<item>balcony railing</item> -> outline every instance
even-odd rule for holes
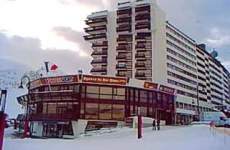
[[[116,50],[122,50],[131,51],[132,47],[131,49],[131,46],[124,46],[118,45],[120,46],[117,46]]]
[[[126,31],[131,32],[132,29],[131,26],[120,26],[118,27],[117,27],[116,31],[119,32],[121,32]]]
[[[137,30],[142,29],[149,29],[150,31],[151,27],[151,26],[149,22],[140,22],[142,23],[137,23],[135,26],[136,31]]]
[[[127,14],[131,15],[132,13],[132,9],[130,7],[129,9],[125,9],[117,10],[117,14],[118,16],[121,15]]]
[[[85,28],[85,32],[89,33],[88,32],[98,31],[102,31],[102,30],[106,31],[107,30],[106,25],[102,25],[102,26],[91,27]]]
[[[93,60],[92,60],[91,64],[98,64],[103,63],[107,63],[107,59],[96,59],[98,60],[95,59]]]
[[[108,43],[106,42],[104,42],[100,44],[96,43],[93,43],[92,46],[93,48],[100,47],[107,47],[108,45]]]
[[[146,6],[136,7],[135,10],[136,13],[139,12],[145,11],[150,12],[150,5]]]
[[[146,74],[145,73],[137,72],[136,74],[135,72],[135,77],[146,77]]]
[[[107,23],[107,18],[96,18],[98,19],[93,19],[87,20],[85,21],[87,25],[90,25],[98,23],[104,23],[102,22]]]
[[[118,18],[117,21],[117,23],[126,23],[126,22],[130,24],[131,24],[131,19],[132,21],[131,17],[121,17],[123,18]]]
[[[138,33],[136,37],[135,38],[136,40],[141,39],[148,39],[146,40],[151,39],[151,33],[146,33],[142,32],[144,33]]]
[[[105,68],[92,68],[90,72],[107,72],[107,69]]]
[[[106,51],[93,51],[91,55],[91,56],[96,55],[107,55],[109,53]]]
[[[84,36],[85,41],[86,40],[90,40],[97,39],[106,38],[106,34],[104,33],[100,34],[93,34]]]
[[[127,55],[119,55],[115,57],[117,58],[115,59],[127,59]]]
[[[138,14],[135,18],[135,21],[146,20],[150,20],[151,17],[148,15],[147,15],[143,14],[145,15],[141,14],[139,16]]]

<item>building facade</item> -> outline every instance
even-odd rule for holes
[[[42,137],[54,137],[73,138],[78,136],[88,130],[98,128],[115,126],[119,125],[123,125],[128,118],[139,115],[150,118],[154,118],[165,122],[166,125],[175,124],[175,90],[172,88],[154,83],[132,79],[128,80],[127,78],[121,77],[95,76],[90,75],[71,75],[67,76],[64,76],[41,78],[31,82],[29,88],[29,93],[18,98],[19,104],[26,106],[26,118],[30,123],[30,130],[31,136]]]
[[[133,1],[118,2],[117,10],[92,13],[87,19],[85,23],[90,22],[89,28],[94,27],[94,32],[89,33],[86,28],[87,34],[84,39],[91,42],[93,50],[92,54],[93,56],[91,73],[95,75],[106,75],[133,78],[141,80],[150,81],[162,84],[169,85],[177,90],[177,112],[179,119],[186,120],[191,120],[196,115],[203,111],[214,109],[214,105],[224,105],[229,107],[229,72],[213,57],[205,50],[202,51],[197,42],[174,26],[170,22],[166,21],[165,13],[160,9],[155,0],[131,0]],[[97,23],[102,18],[106,18],[103,25],[106,26],[106,30],[97,30],[97,28],[101,28],[102,24]],[[107,43],[107,47],[103,47],[95,48],[95,43],[103,43]],[[87,37],[93,37],[90,41]]]

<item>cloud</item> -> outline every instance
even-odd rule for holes
[[[88,73],[90,68],[90,58],[88,57],[82,57],[76,52],[70,50],[64,49],[42,49],[41,47],[40,40],[38,39],[26,37],[14,36],[7,36],[3,34],[0,33],[0,46],[1,54],[5,54],[4,55],[0,55],[0,59],[8,59],[6,60],[15,62],[19,64],[28,66],[34,69],[38,69],[42,64],[43,66],[43,62],[48,60],[49,61],[57,63],[60,67],[59,68],[65,72],[70,73],[76,73],[78,69],[82,68],[85,73]]]
[[[205,39],[210,46],[217,47],[217,48],[225,46],[230,46],[230,34],[226,33],[226,31],[221,31],[220,29],[216,28],[212,28],[210,31],[210,37],[209,37],[206,39]]]
[[[78,45],[80,49],[79,51],[80,51],[79,53],[83,56],[89,56],[91,47],[89,43],[85,41],[83,37],[84,35],[84,33],[77,31],[73,30],[72,28],[68,27],[58,26],[60,27],[54,27],[53,30],[57,35],[58,36],[59,36],[63,38],[68,41],[72,42]]]

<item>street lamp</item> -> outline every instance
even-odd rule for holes
[[[28,137],[29,128],[29,124],[28,111],[28,103],[29,99],[27,99],[26,102],[26,106],[25,119],[24,128],[24,132],[23,136],[24,138]],[[30,92],[30,85],[31,81],[29,76],[28,75],[24,75],[21,79],[21,82],[18,88],[22,88],[20,89],[24,88],[23,85],[23,81],[27,79],[28,84],[27,82],[28,95]]]

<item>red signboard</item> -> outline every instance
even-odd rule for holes
[[[111,77],[95,76],[87,75],[83,75],[82,83],[83,82],[88,83],[92,83],[107,84],[111,84],[122,85],[126,85],[127,83],[127,78],[123,78]]]
[[[42,78],[31,82],[30,88],[34,88],[39,86],[46,85],[51,84],[49,85],[60,84],[71,83],[78,82],[78,76],[57,76],[59,77],[54,77]]]
[[[162,85],[161,84],[159,90],[165,92],[172,94],[176,93],[175,92],[175,88],[174,90],[173,88]]]
[[[149,82],[145,82],[144,84],[144,88],[153,89],[157,89],[158,88],[158,84],[157,83]]]

